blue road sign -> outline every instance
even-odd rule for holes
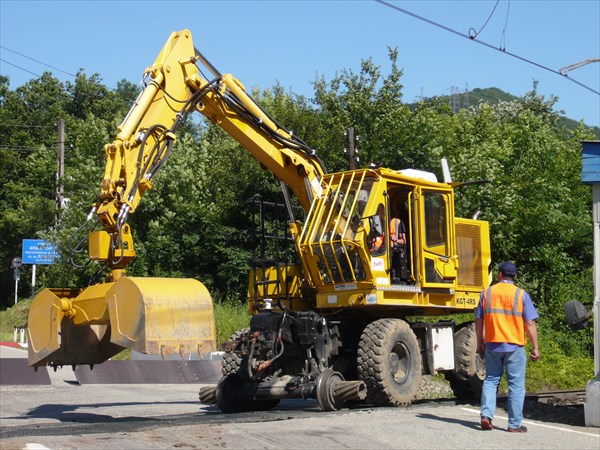
[[[52,244],[43,240],[25,239],[24,238],[22,246],[22,264],[53,264],[55,260],[59,256],[55,246]]]

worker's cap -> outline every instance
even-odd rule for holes
[[[515,264],[509,261],[502,263],[499,266],[499,271],[506,276],[513,277],[517,276],[517,269]]]

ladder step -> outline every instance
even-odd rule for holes
[[[255,281],[254,284],[256,286],[263,286],[268,285],[277,284],[280,282],[277,280],[269,280],[267,281]]]

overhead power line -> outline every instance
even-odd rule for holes
[[[57,125],[34,125],[28,124],[12,123],[0,123],[0,127],[24,128],[51,128],[55,129]]]
[[[485,22],[478,32],[473,28],[469,28],[469,36],[471,39],[475,39],[483,30],[486,26],[493,15],[498,5],[500,0],[497,0],[490,14]]]
[[[373,0],[376,2],[425,22],[449,32],[470,40],[479,44],[495,50],[515,58],[527,63],[548,71],[567,79],[584,88],[600,96],[600,92],[558,71],[531,60],[507,51],[502,48],[498,48],[486,42],[474,38],[466,34],[453,29],[429,19],[411,12],[405,9],[382,0]]]
[[[16,54],[37,63],[53,69],[68,75],[72,77],[76,77],[76,75],[56,67],[43,62],[16,51],[15,51],[4,46],[0,45],[0,48]],[[8,64],[10,64],[21,69],[22,69],[22,68],[10,63]]]
[[[510,6],[511,0],[508,0],[508,2],[505,20],[504,27],[502,33],[500,48],[501,52],[506,50],[506,32],[510,10]]]
[[[8,145],[4,145],[0,144],[0,149],[23,152],[30,152],[37,151],[40,149],[39,148],[27,146]]]
[[[29,70],[12,63],[1,58],[0,57],[0,61],[1,61],[12,66],[29,73],[37,77],[39,77],[41,76]]]

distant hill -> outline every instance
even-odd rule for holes
[[[450,95],[436,97],[436,101],[441,101],[450,104],[455,111],[459,109],[472,106],[482,102],[492,105],[494,105],[502,101],[511,101],[519,98],[498,88],[492,87],[490,88],[476,88],[470,91],[462,92],[456,92]],[[560,124],[571,131],[577,128],[579,122],[561,115]],[[600,127],[589,127],[594,133],[597,139],[600,139]],[[423,99],[426,101],[431,99]]]

